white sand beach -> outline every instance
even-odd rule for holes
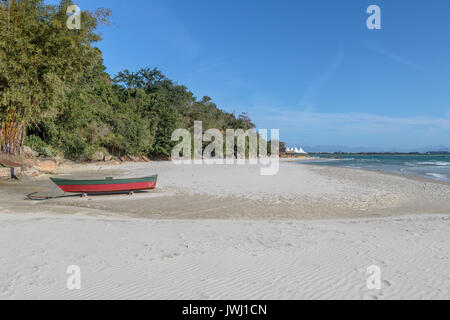
[[[445,26],[450,0],[420,1],[171,1],[0,0],[0,300],[155,300],[167,318],[269,318],[274,319],[296,302],[273,306],[265,300],[450,300],[450,44]],[[299,318],[305,314],[303,308],[295,308]]]
[[[65,177],[91,177],[109,175],[129,177],[156,173],[160,174],[158,190],[133,195],[91,196],[84,200],[76,196],[37,202],[25,200],[25,194],[35,191],[55,195],[61,194],[45,177],[0,185],[0,299],[302,299],[450,299],[450,185],[427,180],[352,169],[319,167],[282,162],[279,174],[271,177],[261,177],[257,166],[175,166],[171,162],[129,163],[118,166],[98,165],[66,167],[59,174]],[[71,264],[81,268],[81,290],[68,290],[66,270]],[[367,268],[374,265],[381,269],[381,290],[367,289]]]

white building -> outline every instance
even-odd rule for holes
[[[287,147],[286,150],[287,153],[301,154],[304,155],[308,153],[306,152],[300,147],[301,148],[294,147],[296,148],[291,148]]]

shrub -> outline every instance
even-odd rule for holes
[[[54,155],[54,152],[50,146],[46,143],[38,136],[35,135],[31,135],[26,137],[25,144],[41,155],[46,157],[50,157]]]

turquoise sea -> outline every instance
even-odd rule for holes
[[[450,183],[450,155],[362,155],[338,155],[339,159],[334,159],[330,156],[321,156],[316,160],[307,161],[306,163],[352,168],[365,169],[390,172],[408,175],[412,175]],[[305,161],[300,162],[305,164]]]

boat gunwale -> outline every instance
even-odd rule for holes
[[[66,179],[60,178],[49,178],[52,182],[59,186],[72,185],[98,185],[121,184],[129,184],[147,182],[153,182],[157,181],[158,175],[154,175],[152,176],[136,178],[109,179],[101,179],[91,180],[87,179],[83,180]]]

